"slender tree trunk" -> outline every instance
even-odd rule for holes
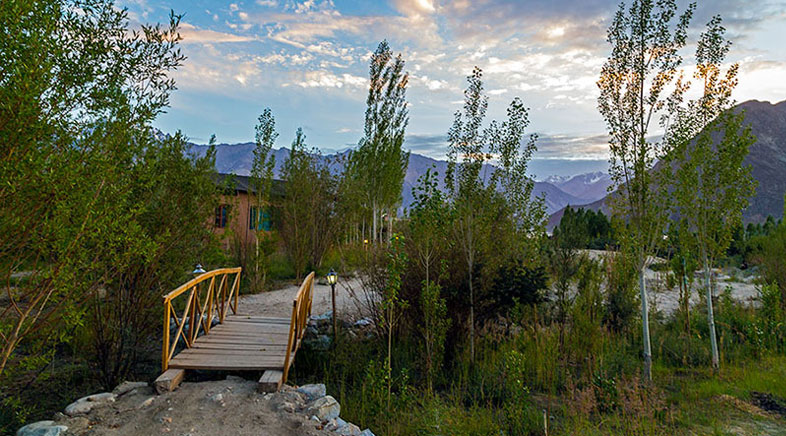
[[[648,320],[648,307],[647,294],[645,280],[645,266],[642,266],[639,277],[640,285],[642,312],[643,343],[644,349],[644,375],[648,381],[652,381],[651,366],[651,350],[649,329]]]
[[[470,301],[470,307],[469,324],[470,332],[470,351],[471,363],[475,363],[475,350],[474,343],[475,339],[474,322],[474,298],[473,279],[472,266],[470,266],[469,279]]]
[[[378,213],[376,201],[375,200],[372,204],[372,211],[373,215],[372,220],[372,236],[373,234],[372,240],[375,245],[378,241],[377,225],[378,219]]]
[[[393,232],[393,208],[389,208],[388,215],[388,239],[392,238]]]
[[[712,365],[716,371],[719,367],[719,356],[714,319],[712,296],[713,297],[711,278],[711,272],[705,255],[705,280],[707,292],[707,300],[708,320],[711,344],[712,352]]]
[[[388,391],[387,402],[388,412],[390,411],[391,395],[391,386],[392,364],[392,351],[393,313],[393,309],[391,306],[388,310],[388,342],[387,375],[387,383]]]

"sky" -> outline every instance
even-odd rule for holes
[[[322,0],[249,0],[230,2],[191,0],[120,0],[118,6],[127,8],[131,24],[167,22],[170,10],[181,15],[181,49],[188,59],[173,75],[179,88],[171,97],[171,107],[154,122],[157,128],[170,133],[181,130],[195,143],[205,143],[213,133],[219,143],[253,142],[255,121],[265,107],[272,108],[280,135],[276,147],[289,146],[298,126],[304,128],[308,144],[329,152],[355,146],[362,135],[369,58],[381,40],[387,39],[393,51],[402,55],[410,76],[408,94],[410,117],[405,148],[435,158],[445,158],[445,135],[462,104],[466,78],[474,66],[482,67],[489,104],[487,119],[503,119],[508,104],[518,96],[529,109],[529,133],[538,133],[538,149],[529,170],[539,179],[551,174],[565,175],[607,169],[608,148],[604,122],[597,110],[597,77],[610,51],[605,34],[619,0],[535,0],[523,1],[481,0],[388,0],[362,1]],[[740,63],[740,81],[733,97],[740,102],[752,99],[775,102],[786,100],[786,0],[700,0],[690,29],[690,45],[713,15],[720,14],[733,45],[727,60]],[[686,51],[685,66],[691,68],[690,51]],[[689,2],[677,0],[682,11]]]

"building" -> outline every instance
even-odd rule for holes
[[[256,243],[257,230],[271,231],[273,227],[270,205],[257,205],[256,192],[253,188],[249,177],[230,174],[219,173],[215,182],[219,185],[227,188],[221,197],[220,205],[216,208],[212,222],[214,232],[221,237],[225,249],[229,249],[234,243],[243,246],[248,246]],[[283,196],[283,182],[274,179],[270,197],[274,198]]]

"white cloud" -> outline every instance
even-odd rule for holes
[[[347,73],[338,75],[324,70],[320,71],[310,71],[296,74],[301,76],[286,85],[292,84],[304,88],[342,88],[346,87],[351,88],[365,88],[367,85],[367,79]]]
[[[182,41],[184,44],[193,43],[220,43],[243,42],[252,41],[253,38],[239,35],[198,28],[190,23],[182,22],[179,31],[183,39]]]

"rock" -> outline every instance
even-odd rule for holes
[[[278,411],[283,411],[289,413],[294,413],[296,408],[294,404],[290,402],[286,401],[282,401],[275,406],[277,412]]]
[[[297,391],[305,394],[308,401],[312,401],[322,397],[326,396],[326,386],[323,384],[307,384],[297,388]]]
[[[328,311],[324,313],[319,315],[312,315],[311,318],[313,320],[322,321],[327,320],[331,320],[332,318],[332,311]]]
[[[285,410],[283,411],[293,412],[303,407],[306,401],[305,394],[292,390],[294,391],[283,391],[274,395],[271,400],[271,408],[276,411]]]
[[[155,398],[156,397],[149,397],[137,406],[137,409],[140,409],[148,407],[154,402]]]
[[[342,419],[338,417],[331,420],[326,423],[325,428],[326,429],[330,431],[336,431],[343,427],[347,425],[347,422]]]
[[[338,417],[340,413],[340,405],[332,396],[329,395],[315,400],[309,404],[306,413],[309,415],[315,415],[322,421],[327,421]]]
[[[357,436],[361,435],[361,430],[357,425],[350,423],[346,423],[345,425],[337,430],[336,431],[339,435],[344,436]]]
[[[106,392],[108,393],[100,393],[81,398],[67,406],[64,413],[69,416],[74,416],[88,413],[95,408],[104,405],[115,402],[117,396],[115,394]]]
[[[210,397],[209,400],[222,406],[224,406],[224,397],[222,393],[218,393]]]
[[[244,383],[246,380],[244,378],[237,376],[231,375],[227,375],[226,378],[227,381],[242,383]]]
[[[370,429],[366,429],[361,432],[360,432],[359,436],[375,436],[375,435]]]
[[[39,421],[25,426],[21,428],[16,432],[16,436],[58,436],[62,433],[68,430],[68,426],[59,425],[55,425],[54,421]]]
[[[367,326],[372,324],[372,319],[368,317],[366,317],[358,320],[352,325],[355,327],[362,327]]]
[[[119,397],[124,395],[136,389],[141,388],[147,387],[149,383],[143,382],[132,382],[126,381],[115,387],[112,393]]]

